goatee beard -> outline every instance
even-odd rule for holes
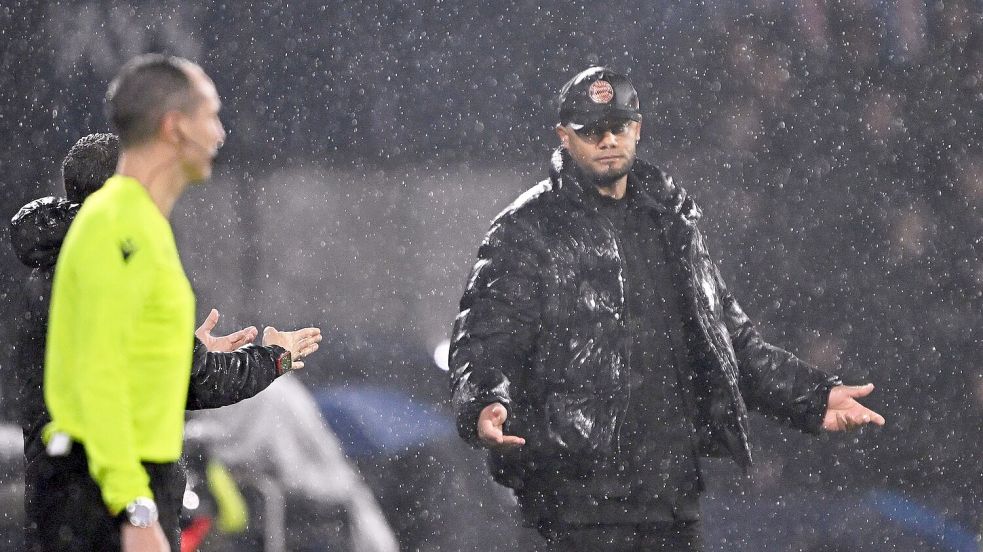
[[[595,186],[595,187],[605,189],[610,189],[622,178],[627,175],[635,159],[631,159],[622,169],[602,173],[598,173],[585,168],[577,167],[583,183]]]

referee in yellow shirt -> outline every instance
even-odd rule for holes
[[[84,203],[66,237],[57,263],[53,284],[45,367],[45,401],[53,419],[43,434],[54,473],[45,478],[45,488],[37,491],[64,500],[48,501],[38,528],[46,550],[81,550],[166,551],[171,549],[165,534],[176,534],[176,516],[159,516],[155,499],[173,501],[181,497],[157,497],[156,492],[166,492],[168,467],[180,457],[194,333],[194,295],[182,267],[168,219],[173,206],[189,183],[205,180],[226,135],[218,116],[221,104],[214,85],[201,68],[187,60],[147,54],[130,61],[111,84],[107,95],[109,116],[121,139],[121,153],[116,175]]]

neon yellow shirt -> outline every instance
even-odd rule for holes
[[[64,432],[85,446],[90,473],[99,486],[109,511],[115,516],[136,496],[153,497],[142,461],[161,463],[177,461],[181,453],[186,402],[192,361],[194,322],[194,294],[183,269],[169,223],[137,180],[116,174],[86,200],[68,232],[55,269],[50,310],[44,382],[45,400],[53,421],[44,430],[46,440],[55,432]]]

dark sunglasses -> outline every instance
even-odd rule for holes
[[[616,136],[620,136],[627,132],[630,126],[633,121],[629,119],[621,120],[601,121],[578,129],[574,129],[577,135],[583,139],[594,142],[598,141],[609,132]]]

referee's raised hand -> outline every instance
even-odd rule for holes
[[[171,552],[169,544],[159,523],[155,522],[148,527],[139,527],[126,523],[121,524],[121,548],[122,552]]]

